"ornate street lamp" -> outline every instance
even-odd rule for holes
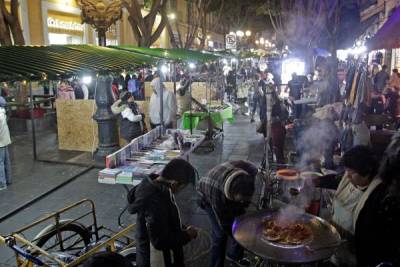
[[[112,77],[109,75],[102,75],[97,75],[95,98],[97,109],[93,117],[96,121],[98,125],[98,135],[99,141],[98,148],[96,152],[96,160],[103,160],[108,155],[119,149],[119,144],[116,119],[110,108],[113,102],[111,90]],[[122,17],[121,0],[104,1],[106,0],[77,0],[82,10],[81,15],[83,23],[91,24],[96,30],[98,34],[98,42],[99,46],[106,46],[106,33],[110,26]]]
[[[83,22],[91,25],[95,28],[98,34],[98,42],[99,46],[106,46],[106,33],[110,26],[120,19],[122,15],[121,0],[117,0],[109,1],[111,3],[107,3],[106,0],[78,0],[78,3],[82,10],[81,17]]]

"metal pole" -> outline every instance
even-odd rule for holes
[[[33,158],[36,162],[37,159],[37,155],[36,140],[35,124],[35,120],[33,114],[34,105],[33,100],[32,85],[30,81],[29,82],[30,100],[30,112],[31,124],[32,130],[31,128],[32,133],[32,137],[33,153]]]
[[[164,89],[163,83],[164,79],[163,74],[160,67],[159,69],[160,73],[159,77],[160,81],[160,124],[162,128],[162,133],[164,130],[164,111],[164,105],[163,101]]]
[[[273,152],[271,151],[270,150],[271,127],[271,122],[272,102],[272,93],[273,88],[269,85],[267,85],[266,88],[265,92],[266,96],[265,95],[266,107],[266,125],[266,136],[265,157],[265,168],[268,172],[270,166],[269,165],[269,159],[270,155],[269,154]]]
[[[190,81],[189,85],[190,99],[190,112],[189,116],[190,130],[191,136],[193,133],[192,116],[192,77],[190,73],[189,80],[190,78],[189,83]]]
[[[174,95],[176,95],[176,76],[177,78],[176,71],[176,62],[174,62],[173,65],[173,74],[174,82],[173,86],[174,90]]]
[[[105,75],[101,75],[96,77],[96,90],[95,99],[97,108],[93,118],[97,122],[98,126],[98,137],[99,139],[98,148],[95,156],[96,160],[103,161],[106,156],[110,154],[119,149],[119,144],[117,128],[115,115],[111,112],[111,106],[113,102],[112,94],[110,89],[111,87],[112,80],[111,76]]]

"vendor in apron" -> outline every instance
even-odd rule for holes
[[[378,163],[369,147],[365,146],[356,146],[346,152],[342,159],[342,163],[346,171],[341,179],[334,181],[331,179],[321,178],[318,183],[319,187],[334,189],[337,188],[333,199],[333,207],[331,220],[341,234],[342,239],[346,240],[331,259],[334,266],[357,266],[354,248],[354,242],[355,229],[358,217],[360,213],[372,192],[381,184],[381,180],[376,177],[378,167]]]

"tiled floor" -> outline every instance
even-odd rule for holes
[[[118,231],[117,218],[126,203],[126,193],[122,186],[116,185],[105,185],[97,183],[97,175],[98,169],[92,169],[72,182],[12,217],[0,223],[0,234],[6,234],[49,212],[54,211],[74,202],[84,198],[92,199],[95,203],[99,223]],[[11,148],[13,176],[13,184],[6,190],[0,192],[0,217],[38,195],[63,182],[85,169],[84,167],[36,162],[32,161],[31,144],[29,137],[20,137],[15,140]],[[247,159],[259,165],[263,151],[262,136],[255,133],[255,124],[250,124],[248,117],[239,117],[232,125],[226,124],[224,138],[217,141],[214,152],[193,154],[189,159],[198,170],[200,175],[204,175],[209,169],[220,163],[228,160]],[[192,224],[205,229],[209,232],[209,222],[204,212],[196,206],[196,195],[193,189],[188,188],[176,197],[181,210],[183,220],[185,224]],[[39,148],[40,154],[49,158],[55,153],[55,135],[46,133],[39,136]],[[14,266],[13,255],[8,248],[0,247],[0,266]],[[127,215],[122,218],[127,223],[134,222],[135,217]],[[206,266],[207,258],[205,257],[203,262],[195,265]],[[34,233],[29,233],[32,237]]]

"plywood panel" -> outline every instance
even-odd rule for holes
[[[91,152],[97,149],[98,143],[98,130],[96,121],[91,118],[96,111],[95,100],[56,100],[57,114],[57,118],[59,141],[59,149],[65,150],[82,151],[86,151]],[[141,110],[146,115],[145,120],[147,128],[150,129],[149,117],[148,112],[149,101],[136,101]],[[119,139],[119,145],[122,146],[126,145],[126,141],[120,138]],[[119,129],[119,124],[117,120],[117,126]]]
[[[57,113],[58,135],[59,145],[59,149],[68,150],[93,152],[97,148],[98,142],[98,132],[97,123],[91,118],[96,110],[95,100],[56,100]]]
[[[202,82],[194,82],[192,85],[192,96],[197,100],[200,102],[204,99],[210,100],[210,92],[211,90],[211,99],[215,99],[216,94],[216,90],[213,88],[210,89],[209,85],[206,84],[208,83]],[[146,100],[149,100],[152,94],[152,89],[150,84],[152,84],[149,82],[145,82],[145,92]],[[165,87],[169,90],[173,91],[173,82],[164,82]],[[178,88],[178,83],[177,86]]]
[[[145,121],[147,128],[148,129],[150,130],[149,113],[148,114],[149,105],[149,101],[135,101],[138,105],[140,109],[141,112],[145,114]]]

